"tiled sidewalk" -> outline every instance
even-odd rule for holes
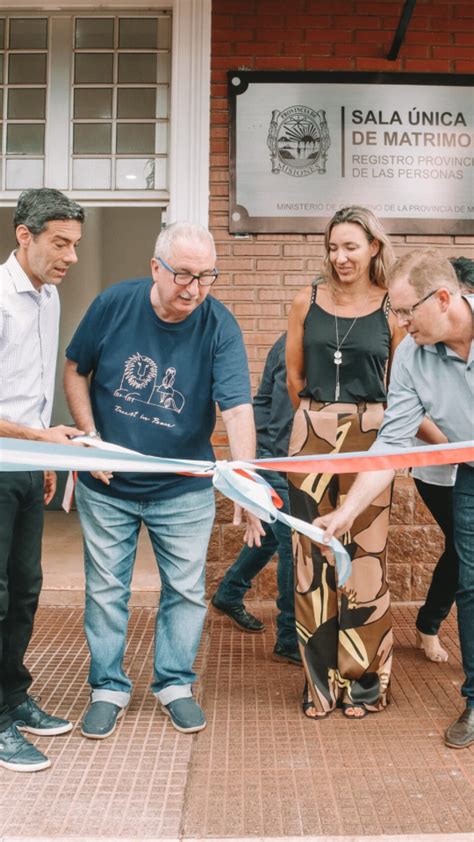
[[[450,652],[450,664],[431,664],[414,647],[414,607],[395,607],[396,646],[392,701],[387,711],[354,723],[345,720],[339,712],[318,723],[304,719],[300,711],[301,669],[270,660],[274,639],[272,605],[253,606],[268,624],[265,635],[242,635],[224,616],[210,613],[200,654],[201,697],[208,718],[209,728],[194,737],[177,734],[161,712],[149,690],[154,612],[146,607],[132,611],[127,661],[136,689],[129,709],[114,735],[106,741],[83,740],[77,728],[70,735],[37,741],[54,762],[50,770],[25,776],[0,770],[0,837],[114,837],[123,839],[282,837],[321,836],[372,837],[382,835],[451,834],[451,841],[468,838],[474,826],[474,747],[461,751],[447,750],[442,741],[443,730],[461,707],[459,688],[462,679],[454,619],[445,624],[443,638]],[[36,679],[34,689],[47,709],[80,721],[88,700],[86,683],[87,659],[80,609],[42,608],[39,614],[29,661]]]

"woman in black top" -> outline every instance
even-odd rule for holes
[[[288,388],[296,413],[290,444],[290,456],[367,450],[374,440],[383,417],[388,366],[397,344],[405,335],[389,312],[385,276],[394,256],[387,236],[375,216],[367,209],[355,206],[339,210],[326,227],[323,282],[298,292],[290,311],[287,344]],[[306,673],[306,683],[303,710],[310,719],[325,716],[339,704],[348,718],[359,718],[386,705],[392,657],[392,629],[385,563],[390,497],[388,490],[355,522],[351,533],[342,539],[352,559],[352,574],[344,586],[339,589],[332,557],[323,555],[319,546],[299,534],[295,535],[296,605],[297,630]],[[352,483],[355,475],[289,474],[291,513],[309,522],[338,506]]]

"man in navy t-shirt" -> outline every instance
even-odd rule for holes
[[[214,428],[216,403],[221,410],[233,459],[254,458],[255,438],[247,360],[240,328],[228,310],[208,293],[217,276],[213,236],[202,226],[176,222],[159,235],[151,265],[153,278],[119,283],[101,294],[90,306],[66,351],[65,390],[73,417],[88,434],[150,455],[202,460],[214,458],[210,440]],[[98,473],[80,474],[75,496],[84,537],[86,576],[85,630],[91,654],[90,672],[91,702],[82,724],[82,735],[99,740],[111,735],[131,696],[131,683],[123,668],[131,580],[141,522],[147,526],[161,576],[162,590],[156,629],[152,690],[175,727],[182,732],[197,732],[206,726],[204,714],[192,697],[192,685],[196,678],[192,668],[200,641],[206,609],[204,597],[204,567],[214,516],[214,496],[210,479],[168,474]],[[263,530],[258,520],[247,513],[246,541],[259,543]],[[233,523],[239,523],[241,512],[237,507]]]

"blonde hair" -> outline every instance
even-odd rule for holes
[[[444,287],[453,292],[458,292],[460,287],[453,265],[438,250],[429,248],[415,250],[399,258],[389,271],[388,280],[389,284],[400,278],[405,277],[420,297],[433,289]]]
[[[336,212],[326,227],[324,238],[325,253],[322,265],[322,272],[329,283],[333,284],[339,279],[330,259],[329,243],[332,230],[335,226],[344,223],[353,223],[359,225],[364,232],[369,243],[377,241],[380,247],[377,254],[372,258],[369,272],[371,282],[386,289],[388,271],[395,259],[394,254],[389,238],[380,222],[370,210],[361,206],[349,206]]]

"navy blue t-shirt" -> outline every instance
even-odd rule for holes
[[[78,374],[91,375],[90,392],[95,423],[104,440],[150,455],[174,458],[209,460],[214,458],[210,440],[215,424],[215,403],[223,411],[252,401],[246,352],[238,323],[224,305],[210,295],[183,322],[164,322],[157,316],[150,302],[151,278],[117,283],[97,297],[87,311],[66,351],[67,358],[77,363]],[[87,486],[103,494],[129,499],[147,499],[168,498],[209,486],[208,478],[185,477],[175,474],[116,473],[109,487],[87,473],[80,473],[80,480]]]

